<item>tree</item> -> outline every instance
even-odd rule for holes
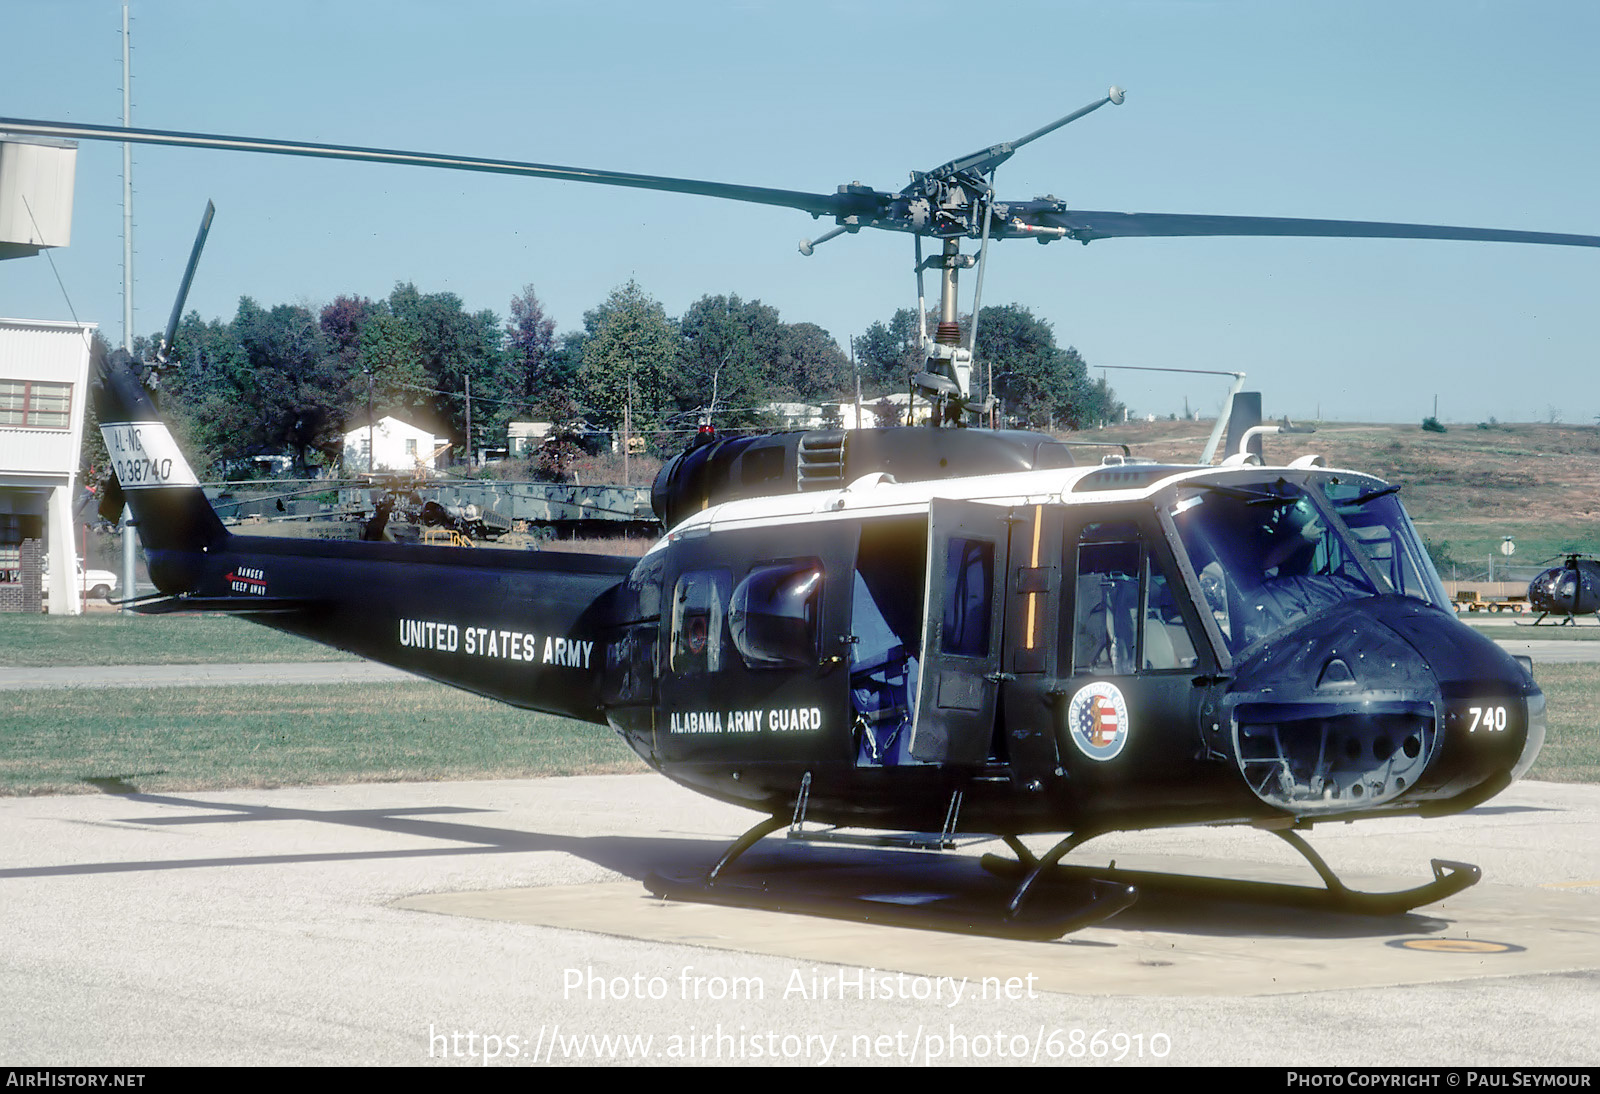
[[[774,398],[773,381],[784,342],[784,328],[777,310],[758,301],[743,301],[737,296],[704,296],[693,304],[680,320],[681,345],[675,399],[680,409],[714,409],[718,426],[741,427],[760,424],[766,416],[761,408]]]
[[[1085,428],[1092,425],[1103,425],[1121,420],[1124,413],[1124,406],[1116,397],[1103,376],[1088,385],[1084,391],[1084,396],[1080,408],[1080,423],[1076,428]],[[1076,354],[1076,350],[1070,347],[1068,353]]]
[[[850,390],[850,363],[831,336],[813,323],[785,324],[776,309],[758,301],[745,301],[736,295],[706,296],[695,302],[679,321],[682,343],[676,397],[680,409],[710,408],[715,398],[717,425],[727,427],[761,425],[769,418],[764,406],[776,400],[820,401],[839,397]]]
[[[548,317],[531,284],[510,300],[510,315],[506,323],[506,351],[508,371],[508,385],[520,400],[517,409],[554,418],[556,409],[565,409],[570,403],[569,390],[576,377],[576,363],[571,357],[557,352],[554,320]]]
[[[233,324],[234,336],[244,354],[247,373],[236,375],[236,385],[242,388],[259,413],[255,434],[263,449],[286,447],[293,449],[299,470],[305,470],[310,449],[334,457],[341,449],[346,410],[353,400],[352,376],[328,350],[319,325],[304,306],[279,305],[266,312],[248,297],[242,298]]]
[[[813,323],[785,324],[782,331],[782,341],[774,378],[781,390],[809,402],[854,396],[850,361],[830,334]]]
[[[391,313],[384,303],[363,327],[358,364],[361,372],[372,377],[373,415],[378,417],[419,407],[432,406],[431,378],[423,364],[419,331]],[[365,393],[361,393],[362,417],[365,409]]]
[[[907,390],[909,376],[923,369],[924,359],[919,350],[918,329],[915,310],[898,309],[887,324],[875,322],[855,344],[864,391],[873,394]]]
[[[562,334],[551,348],[549,370],[552,381],[543,403],[543,411],[553,423],[570,423],[581,417],[579,374],[582,366],[584,346],[588,336],[585,330],[573,330]]]
[[[1033,427],[1064,426],[1076,429],[1093,425],[1109,417],[1116,400],[1102,380],[1098,386],[1089,382],[1085,361],[1074,348],[1058,348],[1050,323],[1034,316],[1026,306],[1013,304],[982,309],[978,325],[977,368],[986,375],[992,368],[995,392],[1004,402],[1006,412]]]
[[[639,431],[661,427],[672,403],[671,397],[678,356],[678,332],[660,303],[646,294],[632,279],[612,292],[600,307],[585,314],[586,338],[584,342],[579,380],[587,410],[599,422],[611,427],[622,423],[625,409],[631,402],[633,427]]]
[[[197,472],[218,462],[225,463],[260,449],[259,410],[248,397],[248,363],[230,322],[203,321],[197,312],[191,312],[180,321],[171,355],[178,367],[168,369],[162,377],[162,410],[173,422],[177,432],[186,437]]]
[[[361,296],[341,295],[320,310],[318,321],[330,353],[348,370],[358,370],[361,362],[361,342],[364,329],[368,322],[384,308]]]
[[[432,407],[457,440],[466,440],[467,390],[469,379],[473,398],[473,450],[479,449],[478,438],[504,432],[504,425],[514,411],[503,351],[503,330],[498,316],[490,310],[467,314],[460,298],[454,293],[421,294],[412,283],[397,284],[388,301],[393,317],[407,329],[401,339],[410,341],[432,389]]]

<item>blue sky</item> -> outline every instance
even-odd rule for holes
[[[1121,85],[1129,97],[1024,149],[998,172],[1002,199],[1053,194],[1086,209],[1389,220],[1600,234],[1599,5],[1588,3],[1128,0],[1122,3],[566,2],[235,3],[147,0],[133,3],[135,125],[501,157],[824,192],[850,180],[897,190],[909,172],[1020,135]],[[136,329],[161,328],[206,199],[219,209],[190,305],[206,317],[231,317],[240,298],[319,305],[344,292],[383,297],[399,279],[499,312],[529,283],[564,330],[631,276],[676,315],[705,293],[740,292],[845,339],[915,300],[910,236],[862,232],[800,257],[795,243],[829,227],[801,213],[692,197],[434,171],[187,150],[136,148]],[[1273,415],[1414,421],[1438,408],[1445,421],[1560,419],[1590,425],[1600,413],[1600,251],[1459,242],[1193,239],[996,245],[983,302],[1024,304],[1053,324],[1058,337],[1096,364],[1245,370]],[[97,0],[7,0],[0,8],[0,116],[107,123],[120,121],[120,4]],[[78,316],[121,338],[120,147],[86,141],[80,149],[73,243],[53,256]],[[44,258],[0,262],[0,316],[68,319],[68,307]],[[1111,372],[1111,383],[1135,410],[1165,413],[1219,402],[1221,381]]]

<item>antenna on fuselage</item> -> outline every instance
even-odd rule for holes
[[[1235,397],[1240,393],[1246,376],[1244,372],[1179,368],[1171,367],[1095,365],[1096,368],[1132,371],[1147,371],[1230,376],[1234,379],[1199,461],[1202,465],[1209,465],[1213,462],[1224,432],[1232,417]]]

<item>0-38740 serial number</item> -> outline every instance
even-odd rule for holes
[[[113,459],[115,475],[123,486],[145,484],[165,484],[171,479],[173,461],[169,458],[136,457],[128,459]]]

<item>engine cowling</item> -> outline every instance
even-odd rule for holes
[[[702,435],[691,447],[664,465],[652,488],[652,508],[668,529],[696,511],[726,501],[840,487],[864,475],[881,471],[903,482],[1076,466],[1069,446],[1046,435],[1027,431],[900,428],[857,430],[816,430],[715,438]]]

